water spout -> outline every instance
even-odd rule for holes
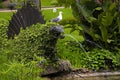
[[[86,52],[86,51],[83,47],[81,43],[73,36],[69,34],[65,34],[63,35],[71,38],[74,40],[75,40],[75,42],[79,44],[81,49],[82,49],[85,54]]]
[[[78,40],[73,36],[70,34],[65,34],[63,35],[71,38],[74,40],[75,40],[75,42],[79,44],[81,49],[82,49],[86,56],[87,57],[90,63],[89,64],[88,63],[89,67],[91,62],[90,61],[91,61],[90,58],[87,53],[87,52],[79,41],[80,40]]]
[[[91,44],[92,44],[101,49],[103,48],[98,44],[94,42],[87,39],[85,40],[90,43]]]

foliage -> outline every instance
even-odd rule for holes
[[[53,4],[57,2],[54,0],[41,0],[41,6],[43,7],[47,7],[50,6],[48,7],[53,6],[55,5]]]
[[[62,39],[64,40],[59,40],[58,45],[57,43],[58,49],[58,56],[62,59],[69,60],[74,68],[82,68],[81,62],[82,63],[81,61],[84,53],[82,51],[78,43],[74,42],[74,40],[70,40]]]
[[[0,53],[3,53],[4,48],[7,46],[7,37],[6,33],[7,29],[8,21],[4,19],[0,19],[0,36],[1,34],[0,39]]]
[[[10,40],[11,44],[11,48],[13,51],[11,54],[13,55],[10,57],[15,57],[17,59],[21,61],[22,59],[26,59],[26,61],[36,60],[36,56],[40,56],[40,55],[44,54],[44,46],[46,45],[46,41],[48,41],[49,37],[49,28],[53,26],[54,24],[43,25],[41,24],[36,24],[38,25],[34,25],[30,27],[25,30],[21,30],[20,34],[15,37],[14,40]]]
[[[0,49],[1,59],[3,55],[4,55],[6,47],[7,47],[7,37],[6,33],[7,29],[8,21],[4,19],[0,19],[0,36],[1,34],[0,39]],[[2,62],[1,60],[0,62]],[[3,60],[3,62],[4,62],[4,61]]]
[[[44,50],[41,50],[40,46],[44,44],[40,44],[49,38],[47,36],[48,34],[48,32],[46,32],[50,27],[54,25],[55,24],[46,24],[42,25],[40,24],[34,25],[24,30],[21,29],[21,33],[18,35],[16,35],[15,39],[11,40],[7,40],[7,36],[6,34],[8,22],[7,20],[0,20],[0,36],[1,34],[0,38],[0,77],[1,75],[0,79],[5,80],[14,80],[18,79],[27,80],[31,79],[40,80],[44,80],[40,78],[39,78],[37,73],[35,72],[40,71],[41,73],[41,69],[36,68],[36,64],[40,61],[44,60],[44,58],[42,57],[38,57],[38,55],[44,53]],[[84,45],[79,45],[82,43],[78,40],[77,42],[74,38],[72,39],[67,37],[67,39],[65,36],[65,39],[59,41],[57,45],[58,47],[58,55],[61,59],[65,59],[70,60],[70,61],[75,68],[88,68],[94,70],[115,70],[120,69],[120,51],[116,52],[110,52],[107,50],[102,50],[96,49],[92,51],[84,52],[82,48],[81,47],[85,48]],[[66,26],[64,27],[71,27],[72,29],[71,31],[67,28],[68,29],[65,28],[65,33],[69,33],[69,31],[71,32],[75,30],[76,33],[78,30],[78,33],[73,35],[74,37],[76,36],[79,38],[81,38],[81,36],[79,36],[79,32],[82,31],[87,33],[92,33],[92,30],[94,33],[94,29],[95,29],[95,32],[99,33],[100,28],[94,26],[95,28],[90,25],[91,28],[93,28],[93,30],[91,29],[88,28],[87,24],[83,24],[84,23],[84,21],[90,23],[96,23],[95,25],[99,26],[104,24],[106,26],[102,21],[103,20],[104,22],[104,17],[106,20],[110,20],[109,17],[105,18],[104,16],[110,16],[105,12],[104,12],[99,15],[98,19],[97,18],[92,15],[92,11],[88,16],[86,9],[82,9],[83,7],[80,9],[83,11],[85,18],[80,19],[80,18],[76,16],[76,19],[68,17],[71,16],[71,10],[67,9],[69,11],[65,11],[66,9],[63,10],[65,15],[64,15],[66,19],[62,19],[64,20],[59,23]],[[51,18],[55,17],[55,15],[51,16],[52,12],[52,9],[51,12],[47,11],[49,12],[46,11],[47,20],[51,19]],[[99,39],[99,37],[95,35],[95,39],[93,40],[97,40],[96,43],[103,40],[102,35],[101,34]],[[80,20],[78,21],[83,25],[78,25],[76,21],[76,20]],[[111,12],[110,15],[116,14],[116,12],[114,10],[112,14]],[[101,10],[101,7],[97,7],[96,10]],[[109,32],[112,37],[113,33]],[[115,18],[114,20],[120,20]],[[108,26],[111,27],[110,30],[114,27]],[[98,20],[99,19],[101,22],[98,22]],[[76,13],[73,14],[76,15],[78,14]],[[117,30],[116,33],[114,35],[117,34]],[[104,43],[99,42],[102,44]],[[50,13],[50,15],[47,14]],[[78,15],[78,16],[82,16],[80,15]],[[111,19],[113,17],[112,15]],[[112,23],[111,23],[112,25],[114,24]],[[56,15],[57,17],[57,12]],[[111,39],[110,42],[111,44]],[[84,27],[85,25],[85,29]],[[82,30],[81,28],[82,26]],[[42,40],[41,38],[42,36]]]
[[[110,1],[112,0],[107,0],[103,1],[103,4],[101,5],[96,2],[93,0],[75,0],[76,2],[69,3],[69,5],[71,5],[73,12],[73,14],[78,21],[80,22],[78,27],[80,27],[83,29],[79,32],[82,32],[84,36],[85,40],[88,40],[92,42],[96,43],[103,48],[108,49],[114,51],[112,50],[117,50],[120,46],[120,39],[119,41],[120,37],[117,35],[120,35],[120,29],[119,24],[120,22],[118,7],[119,9],[118,5],[118,1],[114,2]],[[64,0],[66,1],[68,0]]]
[[[57,0],[52,0],[51,3],[51,5],[59,6],[57,4]]]
[[[120,61],[120,55],[119,57],[120,53],[118,51],[117,53],[109,52],[109,51],[104,49],[100,50],[101,49],[95,49],[91,51],[85,52],[83,51],[78,43],[74,42],[74,40],[69,40],[71,41],[62,40],[64,41],[59,41],[58,46],[58,54],[62,59],[66,59],[69,60],[74,68],[87,68],[94,71],[100,71],[109,70],[107,71],[115,70],[119,70],[120,64],[119,65]]]
[[[5,8],[5,7],[0,1],[0,8]]]
[[[59,5],[63,5],[67,7],[75,3],[75,0],[57,0],[59,4]]]
[[[1,75],[0,79],[3,80],[27,80],[25,79],[30,80],[44,80],[42,79],[39,77],[40,73],[40,72],[43,70],[39,67],[35,65],[39,62],[35,61],[32,61],[27,63],[27,64],[23,62],[22,62],[12,61],[14,62],[10,62],[3,65],[5,66],[0,69],[2,69],[0,73],[0,77]]]
[[[77,19],[76,19],[72,17],[68,17],[70,18],[63,19],[63,20],[59,22],[59,24],[65,26],[63,27],[67,29],[68,28],[70,28],[71,29],[69,33],[69,34],[73,34],[72,33],[81,31],[82,29],[78,24],[78,23]],[[76,34],[73,36],[77,35],[78,36],[79,34],[79,37],[82,37],[82,34],[81,36],[79,32],[78,34]],[[68,29],[68,30],[69,30],[70,29]]]
[[[117,46],[118,48],[120,44],[117,43],[120,43],[119,40],[120,42],[118,35],[120,34],[119,29],[119,11],[116,9],[118,9],[118,5],[117,1],[116,3],[111,3],[109,0],[108,2],[104,2],[104,4],[102,7],[97,7],[92,9],[91,11],[92,15],[89,16],[88,14],[84,15],[83,15],[84,19],[87,23],[82,22],[83,25],[80,26],[82,27],[84,32],[86,33],[92,38],[92,41],[95,41],[96,42],[104,48],[111,50],[111,49],[114,50]],[[86,38],[88,37],[86,35],[85,38],[90,40],[91,40],[90,38]],[[83,10],[84,8],[84,12],[87,12],[89,9],[85,11],[84,7]],[[97,13],[94,12],[101,12],[96,14]],[[106,5],[107,5],[109,6],[103,6]],[[103,9],[101,8],[103,7]],[[85,13],[81,13],[83,14]],[[87,15],[87,19],[86,17]],[[114,47],[111,47],[112,46]]]
[[[0,80],[2,79],[3,80],[27,80],[25,79],[30,80],[44,80],[39,77],[40,73],[42,70],[41,68],[36,65],[41,61],[45,59],[44,58],[39,56],[39,57],[34,55],[34,59],[29,60],[29,62],[27,61],[26,63],[27,57],[23,58],[22,57],[18,58],[17,56],[15,57],[13,56],[17,54],[19,57],[20,55],[23,56],[25,55],[23,54],[24,55],[18,54],[18,51],[22,53],[26,53],[24,52],[25,50],[25,45],[27,45],[27,43],[24,44],[19,44],[19,42],[17,43],[17,40],[8,40],[7,37],[6,33],[7,31],[8,21],[3,19],[1,19],[0,22],[0,36],[1,34],[0,39],[0,77],[1,75]],[[33,32],[31,32],[31,36],[26,35],[27,37],[31,37]],[[22,40],[21,43],[23,42],[24,43],[24,41],[22,41],[27,39],[19,39]],[[27,46],[26,50],[27,49],[28,50],[29,48],[29,50],[31,49]],[[31,52],[27,52],[28,56]],[[40,33],[38,31],[38,29],[36,33]],[[35,46],[37,45],[35,45],[32,47],[36,48]],[[13,43],[16,43],[14,47],[14,44]],[[32,27],[32,28],[36,28],[34,27],[36,26]],[[22,30],[23,32],[26,30]],[[33,29],[32,31],[34,31]],[[30,33],[29,31],[28,33]],[[22,32],[21,34],[23,34]],[[38,45],[40,44],[36,44]],[[32,50],[34,50],[33,48]],[[21,58],[21,62],[20,60]],[[34,36],[33,37],[34,39]],[[29,45],[30,47],[30,44]],[[14,48],[16,49],[13,49]],[[15,51],[17,52],[14,52]]]
[[[85,66],[84,67],[90,68],[90,69],[99,71],[102,70],[111,70],[109,71],[114,70],[120,69],[118,67],[120,66],[119,61],[119,57],[120,57],[119,55],[116,59],[116,56],[120,54],[118,52],[117,54],[117,55],[115,53],[110,52],[107,50],[98,50],[96,49],[90,52],[87,52],[87,54],[89,57],[90,58],[85,58],[87,57],[83,58],[84,64],[81,64]]]
[[[25,30],[21,30],[21,33],[14,38],[16,39],[7,40],[7,36],[6,34],[8,22],[7,20],[1,20],[0,29],[0,38],[2,46],[0,45],[1,52],[0,53],[0,76],[3,76],[0,78],[4,78],[1,80],[8,80],[21,79],[25,80],[30,78],[26,76],[30,76],[31,78],[36,79],[36,78],[39,80],[36,76],[37,76],[36,71],[41,71],[41,68],[40,70],[36,67],[36,63],[45,59],[42,57],[36,56],[41,53],[45,51],[41,50],[40,46],[44,44],[42,44],[41,45],[41,41],[44,43],[44,40],[47,40],[48,37],[47,36],[49,28],[55,24],[53,24],[51,23],[42,25],[40,24],[34,25],[30,27],[29,27]],[[82,68],[88,68],[94,70],[104,70],[108,69],[115,70],[119,69],[120,65],[120,51],[118,52],[110,52],[106,50],[94,50],[89,52],[85,52],[83,49],[84,49],[84,46],[82,46],[81,42],[80,42],[74,38],[68,38],[66,35],[65,39],[61,40],[59,40],[57,45],[58,49],[58,55],[61,59],[65,59],[70,60],[71,64],[72,62],[73,67]],[[68,32],[70,31],[65,29],[65,33],[70,33]],[[110,60],[110,64],[109,62]],[[111,65],[112,63],[112,67]]]
[[[10,2],[15,2],[16,3],[25,1],[23,0],[10,0]]]

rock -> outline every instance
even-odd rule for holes
[[[51,77],[64,74],[66,73],[70,73],[68,72],[72,71],[71,63],[67,60],[60,60],[55,63],[50,64],[45,67],[44,66],[44,70],[41,75],[43,77]]]

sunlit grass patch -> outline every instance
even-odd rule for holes
[[[62,9],[57,9],[57,12],[55,13],[54,14],[52,9],[46,10],[42,10],[42,14],[44,15],[45,20],[49,21],[50,20],[53,18],[57,17],[59,15],[59,11],[62,11],[63,13],[63,19],[64,19],[68,18],[73,17],[72,12],[73,11],[69,8],[66,8]]]
[[[12,15],[13,15],[13,12],[0,12],[0,18],[8,20],[10,20]]]

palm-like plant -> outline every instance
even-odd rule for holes
[[[73,12],[73,14],[80,23],[79,24],[80,27],[82,27],[82,30],[78,30],[83,33],[85,40],[90,42],[95,43],[102,47],[107,49],[114,50],[116,48],[120,47],[120,37],[117,35],[120,35],[120,25],[119,4],[120,0],[102,0],[101,2],[97,2],[101,0],[99,0],[93,1],[95,0],[75,0],[71,3],[68,3],[71,5]],[[67,1],[69,0],[64,0]],[[79,29],[78,27],[77,29]]]

